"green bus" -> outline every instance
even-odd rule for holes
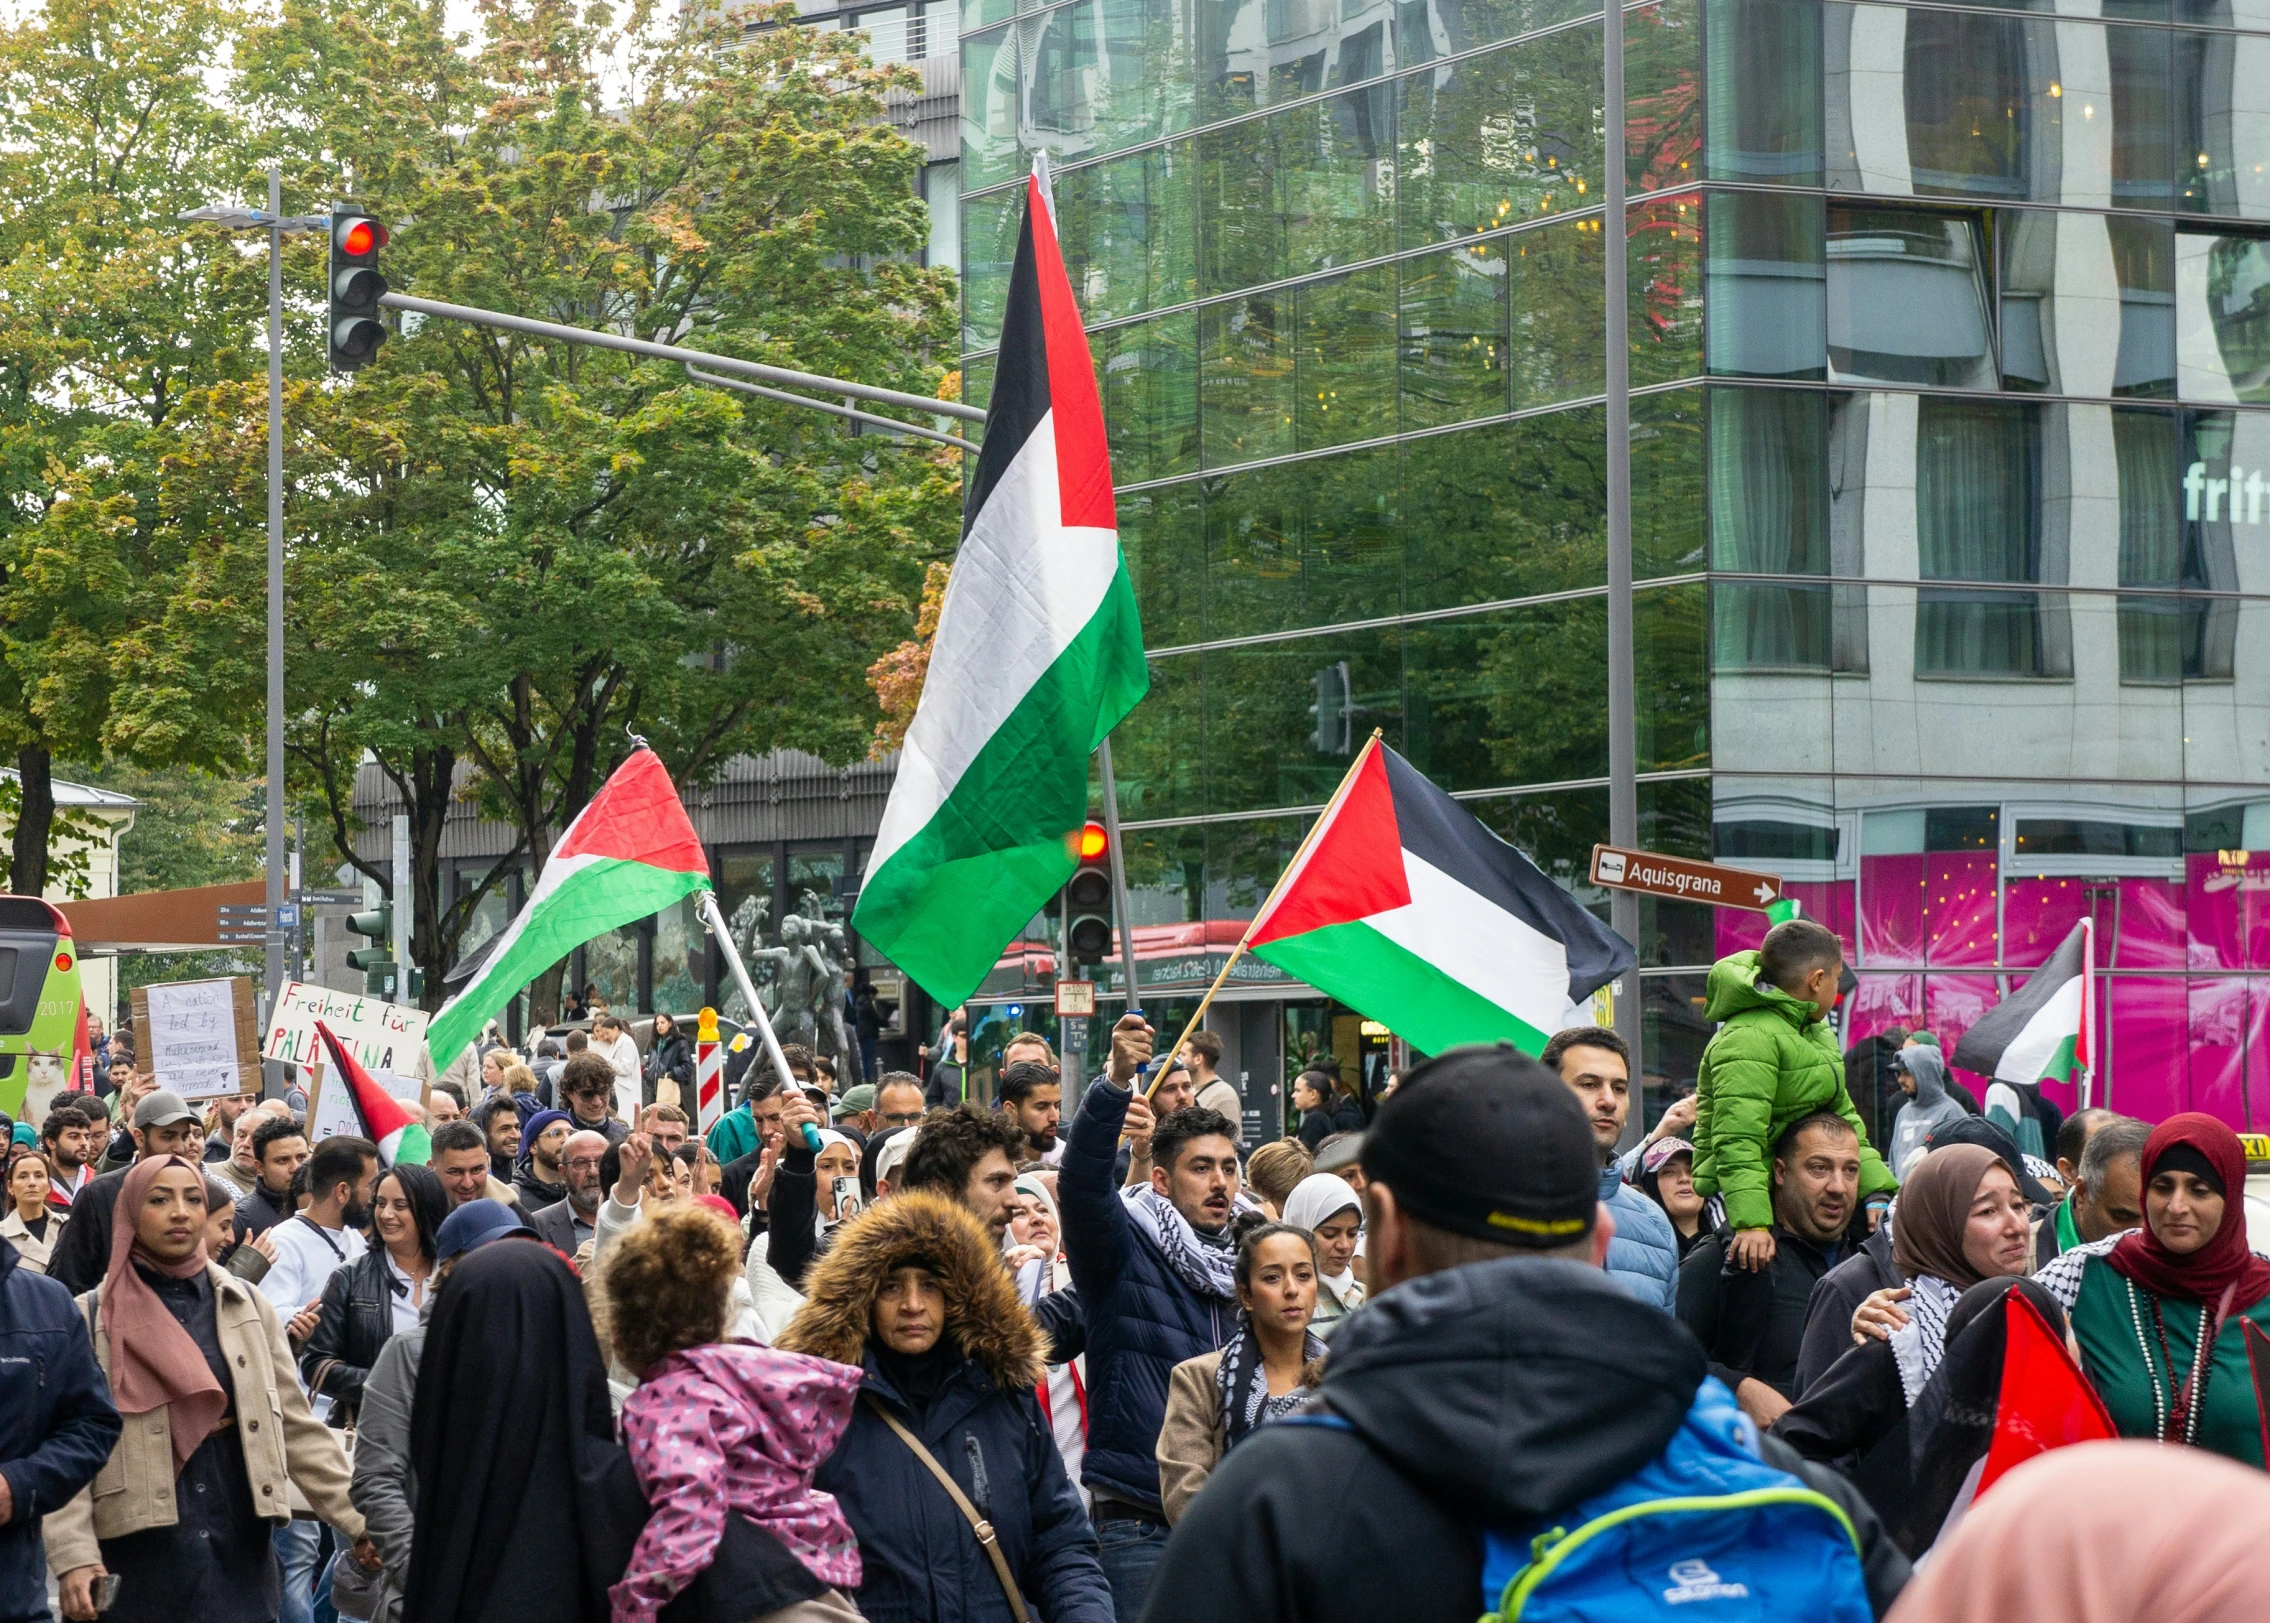
[[[57,908],[39,898],[0,894],[0,1108],[17,1119],[40,1123],[57,1095],[69,1089],[83,1014],[80,967],[68,920]]]

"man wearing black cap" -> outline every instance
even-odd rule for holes
[[[1557,1514],[1624,1480],[1656,1457],[1683,1424],[1706,1372],[1703,1349],[1677,1321],[1618,1287],[1603,1270],[1614,1219],[1599,1205],[1595,1149],[1583,1109],[1559,1078],[1510,1046],[1457,1049],[1417,1069],[1380,1108],[1363,1147],[1370,1300],[1335,1336],[1319,1396],[1335,1425],[1268,1424],[1229,1453],[1179,1521],[1151,1586],[1144,1623],[1375,1623],[1472,1623],[1482,1591],[1482,1525],[1516,1528]],[[1860,1529],[1871,1598],[1881,1614],[1905,1580],[1908,1567],[1851,1487],[1767,1439],[1763,1457],[1837,1500]],[[1362,1516],[1318,1515],[1318,1505],[1363,1505]]]
[[[48,1274],[76,1295],[96,1287],[109,1269],[115,1204],[131,1163],[97,1176],[82,1187],[73,1201],[70,1217],[50,1259]],[[196,1161],[202,1154],[202,1118],[173,1090],[156,1089],[139,1098],[128,1125],[136,1160],[177,1154]]]

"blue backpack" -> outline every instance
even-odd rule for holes
[[[1873,1623],[1855,1531],[1841,1507],[1796,1477],[1761,1461],[1754,1428],[1723,1383],[1706,1376],[1680,1429],[1654,1460],[1619,1484],[1573,1507],[1550,1524],[1485,1532],[1481,1623],[1784,1623]],[[1348,1426],[1340,1417],[1320,1413],[1279,1422]]]

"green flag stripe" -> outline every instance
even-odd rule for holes
[[[1149,687],[1133,588],[1123,561],[1101,607],[1011,712],[924,826],[864,878],[852,921],[859,934],[945,1006],[957,1006],[976,990],[1009,943],[1069,878],[1077,863],[1068,840],[1088,816],[1088,755]]]
[[[1363,921],[1328,926],[1270,942],[1252,952],[1390,1028],[1419,1050],[1432,1055],[1461,1044],[1509,1041],[1532,1056],[1541,1051],[1550,1036],[1474,992]]]
[[[607,932],[652,916],[688,895],[710,887],[706,874],[664,869],[646,863],[616,859],[601,859],[589,862],[548,895],[534,900],[515,940],[483,967],[466,989],[436,1016],[428,1030],[427,1046],[438,1069],[445,1068],[478,1033],[485,1021],[504,1007],[525,984],[575,948]]]

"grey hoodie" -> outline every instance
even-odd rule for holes
[[[1939,1126],[1962,1119],[1968,1112],[1948,1094],[1944,1079],[1944,1059],[1939,1049],[1921,1044],[1902,1050],[1896,1060],[1916,1082],[1915,1095],[1896,1113],[1888,1159],[1895,1176],[1905,1181],[1914,1162],[1922,1155],[1926,1136]]]

